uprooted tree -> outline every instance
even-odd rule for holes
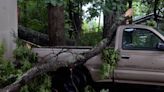
[[[76,58],[71,60],[63,59],[61,60],[57,59],[60,54],[67,53],[65,52],[60,52],[53,56],[56,58],[55,60],[50,62],[48,60],[43,63],[39,64],[35,66],[30,69],[25,73],[17,80],[13,83],[7,86],[2,89],[0,89],[0,92],[18,92],[21,88],[22,87],[26,84],[27,84],[35,78],[41,75],[42,74],[46,73],[50,71],[55,71],[61,67],[71,67],[69,68],[75,67],[79,65],[81,65],[85,63],[89,59],[102,52],[102,50],[106,48],[112,41],[115,35],[117,27],[123,23],[124,23],[125,19],[126,19],[124,15],[120,16],[122,17],[117,17],[121,15],[121,11],[119,14],[118,12],[116,18],[115,22],[110,28],[110,32],[106,38],[105,38],[93,48],[89,51],[83,53],[77,54],[76,53]],[[127,11],[125,15],[128,17],[129,12],[132,13],[131,9]],[[70,54],[70,57],[74,57],[73,55],[71,56]]]
[[[113,34],[109,34],[108,37],[105,38],[93,48],[90,51],[78,54],[76,54],[76,56],[77,58],[73,60],[61,60],[55,59],[59,62],[54,61],[48,62],[48,61],[39,65],[37,65],[32,68],[22,75],[18,80],[11,84],[7,86],[0,90],[0,92],[15,92],[19,91],[21,87],[28,83],[38,76],[44,73],[46,73],[50,71],[56,71],[58,68],[63,67],[74,67],[85,63],[89,59],[98,54],[104,49],[111,43],[114,36],[117,28],[125,19],[124,14],[122,17],[117,19],[117,20],[110,29]],[[56,54],[56,58],[59,58],[57,57],[60,53],[61,54],[66,52],[61,52]],[[130,11],[132,10],[128,11],[128,12],[132,12]]]

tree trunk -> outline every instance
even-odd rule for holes
[[[64,24],[64,7],[62,6],[54,6],[50,4],[48,4],[48,28],[49,40],[50,40],[49,42],[51,46],[54,46],[59,45],[57,46],[61,45],[60,46],[65,44]]]
[[[72,38],[74,37],[72,37],[73,35],[76,40],[76,44],[78,44],[80,40],[81,29],[82,25],[82,15],[81,14],[82,10],[82,6],[80,2],[78,2],[77,6],[74,5],[76,2],[75,3],[69,0],[69,10],[68,8],[69,14],[70,24],[73,30],[70,30],[69,34],[71,39]]]
[[[129,9],[133,7],[132,6],[133,0],[130,0],[128,1],[129,5]],[[132,20],[132,15],[128,20],[130,25],[131,23],[132,25],[133,18]]]
[[[107,34],[111,33],[109,31],[112,26],[113,23],[115,19],[114,14],[114,12],[111,13],[105,13],[104,16],[104,23],[103,34],[103,38],[106,38],[107,36]]]
[[[74,19],[73,17],[74,21],[74,26],[75,32],[76,44],[80,43],[80,36],[81,32],[82,20],[80,13],[81,12],[75,13],[74,11]]]
[[[157,23],[158,20],[158,17],[157,12],[159,0],[155,0],[154,5],[154,19]]]
[[[104,13],[104,23],[103,34],[103,38],[105,38],[110,34],[112,34],[112,32],[110,32],[110,30],[113,25],[113,23],[117,22],[116,21],[116,18],[120,16],[117,16],[117,12],[119,12],[111,9],[108,10],[111,10],[111,12],[107,11],[103,11]],[[127,1],[125,0],[120,0],[120,2],[124,4],[126,6]],[[110,2],[107,0],[106,0],[105,4],[107,5],[105,6],[110,6],[107,4],[112,3]],[[123,8],[121,13],[120,11],[120,14],[125,12],[124,11]],[[114,5],[114,7],[115,7],[115,6]]]
[[[27,11],[27,5],[28,1],[26,0],[25,1],[23,4],[23,7],[24,19],[22,22],[23,22],[25,27],[27,27],[27,23],[28,19],[26,18],[28,18]]]
[[[18,36],[19,38],[33,43],[39,45],[43,46],[47,46],[49,41],[48,35],[46,34],[41,33],[31,29],[25,27],[21,25],[19,25],[18,28]]]
[[[69,39],[73,39],[74,38],[74,34],[73,31],[74,33],[73,26],[73,21],[72,23],[73,17],[73,13],[72,15],[73,11],[72,12],[73,8],[73,5],[71,1],[72,0],[69,0],[68,6],[69,20],[71,21],[68,22],[70,27],[72,28],[68,30],[69,34]]]

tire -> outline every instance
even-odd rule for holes
[[[86,66],[78,66],[71,70],[67,67],[64,67],[59,69],[53,74],[52,79],[52,92],[56,92],[57,89],[58,91],[59,92],[77,92],[78,89],[78,92],[84,92],[84,88],[88,85],[91,85],[92,83],[93,82],[91,77],[88,71],[85,67]]]

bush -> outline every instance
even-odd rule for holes
[[[117,51],[116,51],[112,48],[107,48],[103,50],[102,53],[102,57],[101,57],[103,61],[103,65],[102,63],[100,71],[101,75],[100,73],[102,79],[106,79],[109,78],[109,77],[113,72],[117,64],[118,58],[119,60],[119,55]]]
[[[15,81],[18,76],[17,75],[18,71],[16,71],[14,67],[10,61],[6,60],[3,56],[3,55],[5,51],[5,49],[3,45],[1,43],[0,45],[0,88],[2,88],[11,83]]]
[[[90,33],[86,33],[82,34],[81,39],[80,45],[83,46],[94,46],[99,42],[102,40],[102,32],[88,32]]]
[[[24,73],[31,68],[36,64],[36,54],[33,53],[31,49],[26,47],[21,41],[17,41],[17,46],[13,53],[16,60],[13,62],[7,60],[3,58],[4,50],[5,50],[3,45],[0,45],[0,88],[2,88],[12,83],[18,79]],[[50,78],[47,74],[43,74],[35,79],[31,82],[23,87],[22,88],[20,92],[50,92],[51,83],[51,79]]]

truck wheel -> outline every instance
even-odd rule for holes
[[[84,67],[86,66],[78,66],[71,70],[67,67],[64,67],[57,70],[52,76],[52,92],[78,92],[76,91],[80,92],[84,92],[84,88],[88,85],[91,85],[92,83],[93,82],[88,70]]]

